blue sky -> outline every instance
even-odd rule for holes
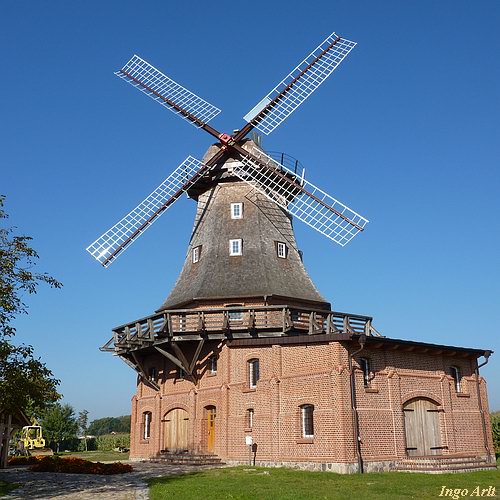
[[[372,315],[377,329],[389,337],[497,350],[482,373],[488,378],[491,409],[500,410],[499,345],[500,148],[499,133],[500,99],[500,4],[497,0],[465,1],[324,1],[293,5],[289,2],[96,2],[3,0],[1,7],[0,43],[3,48],[0,87],[1,192],[6,195],[10,222],[32,237],[41,256],[40,267],[65,283],[62,291],[43,289],[28,301],[30,314],[17,320],[18,340],[31,343],[61,381],[63,397],[77,409],[89,409],[91,418],[129,413],[135,380],[133,371],[113,356],[98,351],[116,325],[150,314],[166,297],[182,266],[194,214],[195,202],[183,198],[106,271],[85,252],[85,247],[145,197],[189,154],[201,158],[212,138],[187,124],[112,75],[135,52],[224,111],[211,124],[226,133],[243,125],[242,117],[332,30],[359,43],[337,71],[301,108],[264,141],[265,149],[289,152],[306,166],[308,179],[370,219],[365,232],[342,249],[298,221],[294,227],[311,278],[336,310]]]

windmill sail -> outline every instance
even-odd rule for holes
[[[354,47],[357,43],[342,38],[333,33],[328,37],[251,110],[243,118],[264,134],[268,135],[279,125],[327,79]]]
[[[117,71],[115,74],[137,88],[148,96],[156,101],[166,108],[182,117],[197,127],[201,127],[212,119],[222,111],[185,88],[170,78],[153,66],[135,54],[121,70]]]
[[[143,201],[111,228],[85,249],[106,268],[139,236],[189,188],[200,179],[208,168],[195,158],[189,156]]]
[[[233,165],[233,173],[245,181],[300,220],[343,247],[361,231],[369,221],[308,181],[298,177],[295,173],[278,163],[270,157],[261,152],[255,152],[248,155],[241,155],[241,161]]]

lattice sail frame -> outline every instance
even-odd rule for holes
[[[241,163],[235,163],[233,167],[233,173],[303,222],[309,226],[343,247],[357,235],[369,221],[365,218],[311,183],[280,164],[262,152],[253,151],[252,154],[269,168],[264,167],[249,157],[241,157]],[[291,182],[282,176],[273,174],[273,169],[280,171],[288,177],[297,180]],[[294,182],[299,182],[302,189]]]
[[[197,124],[190,120],[165,101],[167,100],[171,101],[197,118],[203,123],[207,123],[221,112],[221,110],[174,81],[159,70],[135,54],[125,65],[120,71],[114,73],[166,108],[180,116],[193,125],[198,128],[203,125]]]
[[[111,228],[85,249],[106,268],[139,236],[159,218],[179,196],[195,183],[194,179],[204,167],[203,163],[192,156],[188,156],[153,192],[136,207]],[[166,206],[170,201],[170,205]]]
[[[243,118],[250,123],[271,101],[285,91],[283,95],[275,105],[258,121],[253,125],[261,132],[268,135],[300,106],[332,73],[355,46],[356,42],[341,38],[332,47],[331,45],[339,38],[336,33],[332,33],[253,108]],[[296,78],[297,80],[287,91],[287,88]],[[305,73],[300,75],[305,69]]]

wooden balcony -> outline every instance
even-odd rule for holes
[[[299,308],[283,305],[235,307],[220,308],[168,310],[113,328],[113,336],[101,349],[102,351],[113,352],[119,355],[156,345],[172,342],[208,339],[231,339],[259,337],[274,337],[300,335],[335,334],[361,334],[381,336],[373,326],[371,317],[309,308]]]

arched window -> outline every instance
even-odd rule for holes
[[[259,360],[257,359],[252,359],[248,361],[248,375],[249,387],[252,388],[256,388],[257,382],[259,379],[260,373]]]
[[[246,425],[248,429],[253,429],[254,419],[254,409],[250,408],[246,410]]]
[[[460,368],[456,366],[451,366],[450,368],[451,374],[453,378],[456,392],[461,392],[461,381],[462,377]]]
[[[370,385],[370,373],[371,369],[370,364],[370,360],[367,358],[359,358],[359,364],[361,371],[362,369],[363,377],[363,382],[365,387],[369,387]]]
[[[143,413],[142,418],[142,425],[143,429],[142,436],[144,440],[145,440],[149,439],[151,435],[151,431],[152,413],[148,411]]]
[[[301,426],[301,433],[303,438],[314,438],[314,405],[307,404],[300,406]]]

